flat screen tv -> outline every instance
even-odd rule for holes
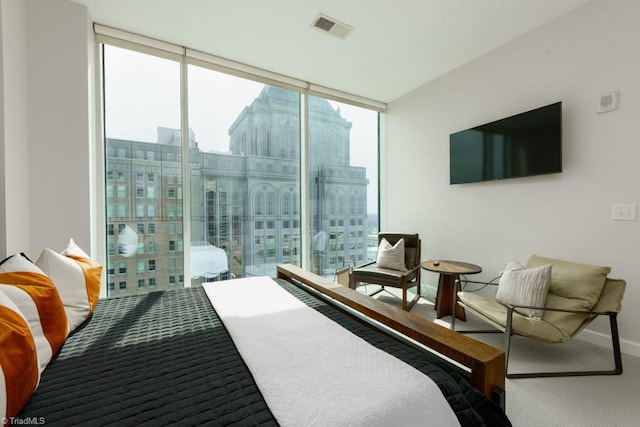
[[[561,129],[562,103],[558,102],[553,104],[451,134],[450,139],[450,183],[455,184],[496,180],[562,172],[562,134]]]

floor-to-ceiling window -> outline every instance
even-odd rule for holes
[[[214,279],[263,275],[274,276],[277,263],[292,263],[300,265],[300,97],[299,93],[271,86],[196,66],[188,66],[189,126],[194,135],[191,153],[191,199],[192,271],[193,283]]]
[[[107,269],[107,292],[109,296],[142,292],[184,284],[183,266],[182,201],[183,197],[180,132],[180,63],[116,47],[104,45],[105,162]]]
[[[378,222],[378,112],[293,90],[227,74],[205,66],[187,64],[182,56],[172,60],[104,44],[106,234],[108,261],[108,296],[199,284],[206,281],[258,275],[273,276],[278,263],[293,263],[329,277],[345,264],[358,264],[369,259],[367,237],[376,233]],[[306,174],[308,185],[302,188],[302,174]],[[306,118],[301,122],[301,104]],[[303,248],[305,237],[311,244]]]
[[[317,97],[309,96],[309,168],[311,223],[311,270],[318,274],[331,277],[337,269],[347,265],[359,265],[371,259],[377,249],[378,203],[378,112]]]

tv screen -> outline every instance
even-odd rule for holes
[[[562,172],[562,162],[561,101],[556,103],[455,133],[450,135],[450,183],[455,184],[513,178]]]

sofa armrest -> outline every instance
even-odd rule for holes
[[[550,311],[569,313],[582,314],[597,316],[598,315],[608,315],[618,312],[612,311],[600,311],[582,310],[566,309],[535,306],[524,305],[510,304],[502,304],[512,311],[513,309],[518,308],[533,309],[535,310]]]

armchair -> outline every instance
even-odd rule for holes
[[[496,329],[488,330],[466,330],[457,332],[466,333],[503,332],[505,337],[506,378],[558,377],[563,376],[603,375],[615,375],[623,373],[617,319],[626,285],[624,280],[607,278],[610,268],[575,263],[533,255],[528,262],[527,267],[532,268],[551,265],[550,282],[544,304],[535,305],[518,302],[507,302],[470,292],[457,292],[458,300],[454,296],[454,301]],[[614,369],[610,370],[516,373],[508,373],[509,356],[512,336],[516,335],[548,343],[563,343],[573,338],[598,316],[609,316],[614,362]],[[479,283],[502,286],[502,284],[465,280],[461,280],[460,284]],[[456,330],[456,318],[452,318],[451,329]]]
[[[384,290],[385,285],[402,289],[402,309],[408,312],[419,299],[421,295],[420,284],[420,271],[421,241],[418,234],[386,233],[379,233],[378,238],[379,245],[384,238],[391,245],[396,245],[402,238],[404,241],[404,263],[399,268],[405,267],[402,270],[382,267],[376,262],[372,262],[354,267],[350,276],[350,287],[355,290],[360,283],[378,284],[382,287],[371,294],[372,296]],[[407,303],[407,288],[417,286],[417,293],[411,301]]]

